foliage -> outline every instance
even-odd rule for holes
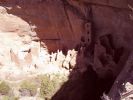
[[[42,97],[45,98],[49,98],[51,93],[54,89],[55,85],[55,82],[51,80],[50,80],[49,76],[43,76],[42,78],[41,76],[41,81],[40,92]]]
[[[7,96],[3,96],[3,99],[1,100],[19,100],[19,97],[13,97]]]
[[[23,81],[21,85],[20,84],[20,89],[18,89],[22,92],[25,90],[29,91],[31,96],[34,96],[37,92],[37,85],[36,87],[35,83],[28,81]]]
[[[61,75],[55,74],[51,75],[48,76],[48,75],[41,76],[41,82],[40,91],[41,97],[42,97],[49,100],[54,94],[61,86],[64,81],[64,78],[60,78]]]
[[[0,83],[0,93],[1,95],[5,95],[9,93],[10,89],[9,85],[5,82],[4,81]]]
[[[11,98],[8,96],[4,96],[2,100],[9,100]]]
[[[14,97],[14,99],[12,100],[19,100],[19,97]]]

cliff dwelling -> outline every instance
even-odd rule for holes
[[[0,100],[133,100],[133,51],[132,53],[133,47],[132,48],[133,41],[133,1],[131,0],[0,0]]]

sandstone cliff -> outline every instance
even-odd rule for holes
[[[130,0],[80,0],[1,0],[0,3],[0,67],[0,78],[14,81],[23,79],[29,75],[33,75],[51,73],[60,73],[64,75],[69,75],[75,80],[75,73],[81,74],[81,77],[91,66],[100,79],[108,81],[106,86],[111,86],[113,81],[119,74],[125,65],[128,58],[132,49],[133,39],[133,23],[131,18],[132,14],[131,6],[133,6],[133,2]],[[71,76],[74,72],[74,76]]]

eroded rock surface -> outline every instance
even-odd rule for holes
[[[82,74],[86,72],[88,68],[93,67],[99,77],[103,79],[114,79],[120,73],[128,58],[132,49],[133,39],[132,41],[133,33],[133,23],[129,15],[132,14],[132,10],[127,6],[132,6],[133,2],[129,0],[101,0],[103,1],[95,0],[1,0],[0,3],[0,67],[0,78],[10,80],[17,80],[22,79],[28,76],[33,75],[45,73],[61,73],[65,74],[74,73],[78,73]]]

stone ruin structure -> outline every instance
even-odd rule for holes
[[[21,77],[26,77],[25,75],[40,73],[44,73],[57,72],[64,73],[68,74],[75,70],[79,70],[80,73],[84,73],[90,65],[97,74],[99,78],[106,79],[116,79],[116,80],[110,92],[109,91],[109,96],[114,100],[118,100],[120,99],[113,99],[121,96],[115,95],[115,91],[117,95],[118,93],[117,89],[123,84],[127,82],[126,78],[132,79],[132,64],[129,62],[132,62],[132,48],[133,40],[132,42],[133,34],[133,23],[130,17],[132,15],[132,11],[129,7],[129,5],[133,6],[133,2],[130,0],[104,0],[100,1],[96,0],[1,0],[0,3],[0,67],[0,78],[7,79],[16,80]],[[18,70],[19,73],[16,73],[12,70]],[[130,74],[126,75],[125,74],[130,71]],[[119,84],[119,86],[115,84]]]

